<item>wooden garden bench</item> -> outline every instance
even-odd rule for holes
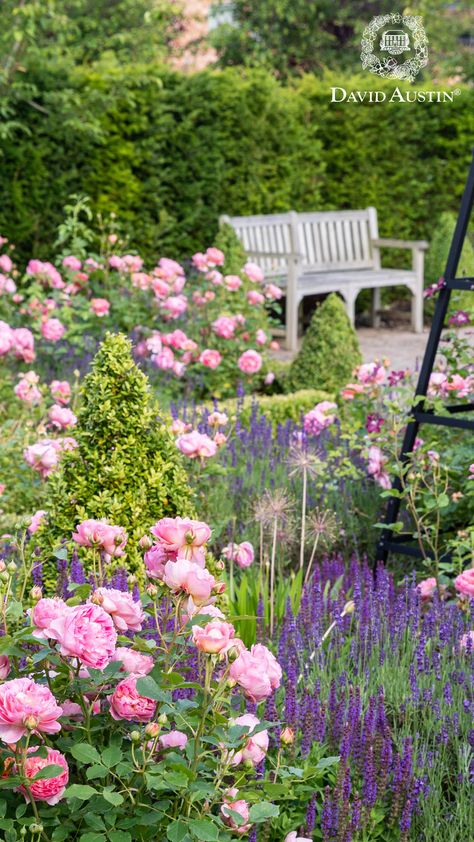
[[[412,292],[412,327],[416,333],[422,332],[423,324],[424,251],[429,245],[424,241],[413,241],[379,238],[376,208],[369,207],[361,210],[301,213],[292,212],[270,215],[235,217],[220,216],[220,224],[229,223],[238,235],[249,257],[256,260],[265,272],[267,278],[279,284],[286,292],[286,344],[289,349],[297,351],[299,307],[305,296],[337,292],[343,297],[350,320],[354,325],[356,297],[363,289],[372,289],[372,325],[379,326],[380,288],[404,285]],[[380,248],[410,249],[412,253],[412,269],[408,270],[381,267]]]

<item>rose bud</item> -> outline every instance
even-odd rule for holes
[[[293,744],[295,737],[293,729],[289,727],[285,727],[280,735],[280,741],[285,745],[289,745]]]

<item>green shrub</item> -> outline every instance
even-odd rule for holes
[[[218,232],[214,240],[214,246],[220,249],[225,255],[225,263],[222,272],[225,274],[235,274],[239,275],[247,259],[247,256],[241,242],[232,226],[226,223],[220,227]]]
[[[252,414],[256,409],[258,414],[265,415],[275,427],[279,424],[284,424],[288,419],[298,423],[302,415],[309,411],[320,401],[333,399],[333,395],[327,392],[316,389],[303,389],[288,395],[281,394],[258,396],[247,396],[243,402],[235,399],[219,402],[219,410],[227,413],[231,417],[238,416],[241,423],[245,425],[249,424]]]
[[[48,512],[48,526],[42,537],[43,551],[54,548],[60,539],[69,537],[76,524],[87,518],[107,518],[110,523],[124,527],[128,534],[126,566],[131,571],[140,570],[142,554],[137,542],[160,517],[192,514],[191,494],[181,456],[150,395],[147,379],[131,358],[131,342],[122,335],[107,334],[93,362],[91,371],[84,379],[81,391],[82,401],[74,434],[79,447],[64,454],[59,470],[49,479],[48,499],[45,507]]]
[[[309,326],[304,336],[301,349],[293,361],[285,381],[286,391],[301,389],[317,388],[334,392],[346,383],[350,377],[353,369],[362,359],[357,336],[347,316],[344,304],[337,294],[331,293],[314,312]]]
[[[426,253],[425,272],[426,285],[435,283],[444,273],[450,246],[456,222],[456,217],[453,213],[445,212],[439,218],[432,236],[429,248]],[[458,277],[474,277],[474,249],[468,235],[465,240],[463,249],[457,272]],[[453,295],[453,302],[458,308],[472,311],[474,307],[473,295],[469,292],[455,293]]]

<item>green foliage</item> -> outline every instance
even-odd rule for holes
[[[301,348],[293,362],[285,382],[286,389],[318,388],[335,391],[347,382],[353,370],[362,360],[357,336],[349,321],[343,302],[336,294],[332,292],[314,312],[309,327],[304,336]]]
[[[50,524],[42,540],[50,546],[71,534],[71,526],[87,518],[107,518],[111,524],[124,527],[129,535],[126,566],[133,572],[140,568],[142,553],[137,543],[155,521],[165,516],[188,515],[192,512],[189,489],[180,454],[154,403],[150,397],[147,379],[134,363],[131,356],[131,344],[124,336],[108,334],[97,353],[90,372],[84,380],[81,391],[82,401],[78,414],[78,424],[74,432],[79,447],[66,453],[57,472],[50,479],[46,507]]]
[[[218,232],[214,240],[214,245],[222,251],[225,255],[225,264],[223,270],[223,274],[239,274],[247,259],[245,251],[234,229],[227,223],[220,227]]]
[[[241,424],[248,425],[253,414],[263,415],[271,422],[273,427],[291,420],[298,423],[302,415],[311,410],[320,401],[333,399],[333,395],[320,389],[309,388],[296,391],[288,395],[264,395],[257,398],[250,396],[241,401],[235,399],[219,402],[219,410],[227,413],[231,416],[237,415]]]
[[[425,277],[428,284],[435,283],[444,273],[450,246],[456,222],[456,217],[453,213],[445,212],[440,216],[435,228],[426,256],[425,269]],[[463,249],[457,273],[458,276],[474,277],[474,249],[468,235],[465,240]],[[472,293],[463,292],[453,294],[453,304],[458,308],[473,312],[474,306]],[[428,301],[428,305],[434,306],[432,302]]]

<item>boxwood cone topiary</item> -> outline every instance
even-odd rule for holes
[[[344,304],[337,294],[331,293],[314,312],[309,327],[304,336],[301,349],[293,361],[285,381],[285,388],[287,392],[311,388],[333,391],[337,390],[350,379],[354,367],[363,362],[356,333],[351,325],[345,310]]]
[[[128,534],[125,563],[128,570],[135,572],[141,570],[143,553],[137,542],[157,520],[165,516],[192,515],[191,493],[181,455],[150,394],[148,380],[132,360],[130,341],[123,335],[107,334],[93,362],[91,371],[83,381],[77,427],[73,431],[79,447],[64,453],[58,470],[49,480],[48,526],[40,540],[43,559],[46,563],[44,571],[46,585],[54,560],[52,552],[62,539],[71,537],[71,528],[86,518],[107,518],[111,524],[124,527]]]

